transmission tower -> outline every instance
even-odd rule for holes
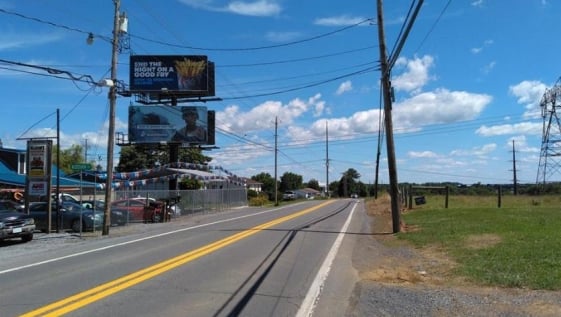
[[[555,179],[554,176],[561,173],[561,124],[558,111],[561,106],[561,77],[552,88],[545,91],[540,103],[543,121],[542,140],[539,164],[536,182],[537,185],[544,185],[549,182],[561,180],[559,178]]]

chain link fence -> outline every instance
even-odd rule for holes
[[[244,188],[230,188],[228,189],[185,190],[129,190],[115,191],[114,200],[140,197],[165,202],[169,205],[172,205],[171,210],[172,210],[171,217],[176,217],[201,213],[206,213],[221,212],[232,208],[248,206],[247,195],[247,190]]]

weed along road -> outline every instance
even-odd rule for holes
[[[60,246],[34,252],[27,250],[11,251],[7,248],[22,248],[28,245],[11,245],[0,249],[0,311],[2,316],[272,316],[310,316],[343,315],[356,280],[356,274],[349,263],[354,239],[364,231],[364,206],[357,200],[308,201],[272,208],[247,208],[180,219],[167,224],[155,224],[143,232],[134,232],[72,243],[59,243]]]

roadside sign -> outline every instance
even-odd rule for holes
[[[78,163],[76,164],[72,164],[71,166],[72,170],[79,171],[86,170],[90,170],[92,169],[92,165],[89,163]]]

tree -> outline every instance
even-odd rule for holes
[[[251,179],[258,182],[262,183],[262,191],[267,193],[270,194],[270,197],[274,197],[275,185],[275,180],[270,174],[263,172],[262,173],[252,176]]]
[[[146,169],[153,168],[158,165],[170,164],[169,153],[169,146],[165,145],[132,145],[121,147],[120,158],[119,163],[116,169],[119,172],[131,172]],[[205,156],[200,148],[180,148],[178,155],[179,161],[196,164],[208,164],[212,159],[211,157]]]
[[[319,191],[320,189],[319,182],[315,179],[310,179],[307,184],[307,187],[310,188],[314,189]]]
[[[281,177],[280,190],[283,192],[289,190],[293,190],[302,188],[303,180],[302,176],[289,172],[285,172]]]
[[[337,189],[338,195],[341,197],[347,197],[353,193],[357,193],[360,189],[356,182],[360,178],[360,174],[353,168],[349,168],[348,170],[344,172],[340,180],[339,185]]]
[[[196,190],[201,188],[201,184],[198,180],[194,179],[186,178],[184,178],[178,183],[180,190]]]
[[[60,149],[60,164],[57,160],[57,154],[58,144],[54,144],[52,149],[51,158],[54,163],[59,169],[67,174],[70,174],[74,172],[72,169],[72,165],[76,163],[80,163],[84,162],[84,148],[80,145],[73,145],[69,148],[64,150]]]

